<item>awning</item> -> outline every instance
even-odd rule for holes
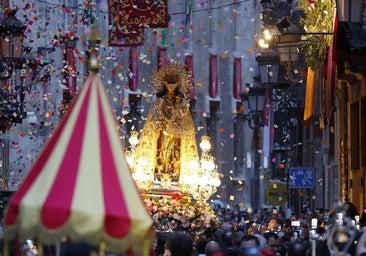
[[[45,243],[58,243],[65,238],[75,241],[89,242],[96,245],[104,241],[107,251],[121,253],[130,250],[141,253],[144,242],[149,242],[152,234],[151,228],[152,220],[146,209],[140,194],[132,178],[123,150],[108,100],[104,92],[104,88],[98,74],[91,74],[74,100],[70,108],[62,120],[18,190],[12,197],[8,205],[4,220],[4,239],[9,240],[17,238],[21,241],[28,239],[39,239]]]

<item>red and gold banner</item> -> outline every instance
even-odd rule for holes
[[[109,32],[109,45],[112,46],[120,47],[125,46],[140,46],[143,44],[144,36],[144,28],[140,27],[135,27],[121,26],[123,27],[116,26],[118,27],[113,27]]]
[[[134,45],[137,46],[143,44],[143,32],[144,28],[168,27],[168,13],[167,0],[150,1],[150,0],[143,1],[137,0],[109,0],[108,4],[109,10],[109,21],[111,28],[109,31],[109,42],[111,46],[130,46]]]

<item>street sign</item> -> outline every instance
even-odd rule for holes
[[[294,168],[290,168],[290,188],[313,188],[314,186],[314,168],[305,168],[298,167]]]
[[[267,204],[272,205],[281,206],[288,202],[287,188],[287,184],[285,183],[275,182],[271,182],[266,190],[265,197],[266,195]]]

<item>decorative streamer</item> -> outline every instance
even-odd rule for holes
[[[210,58],[210,64],[209,83],[209,96],[213,98],[216,98],[218,93],[218,60],[217,55],[211,55]]]
[[[241,73],[242,67],[241,58],[235,58],[234,61],[234,70],[233,68],[234,73],[233,92],[233,97],[240,100],[240,94],[242,90],[242,71]]]
[[[138,55],[136,46],[132,46],[134,47],[130,47],[129,60],[129,69],[130,73],[129,78],[129,89],[132,91],[137,91],[138,87],[138,70],[137,55]]]
[[[166,40],[167,34],[167,30],[163,28],[162,30],[161,28],[161,44],[162,48],[166,48],[167,46],[167,38]]]
[[[192,80],[192,84],[191,88],[192,88],[189,95],[190,95],[190,99],[193,100],[195,97],[195,91],[194,74],[194,68],[193,55],[186,55],[185,58],[185,63],[186,71],[190,73]]]
[[[192,0],[188,0],[186,4],[186,14],[185,25],[188,32],[188,29],[187,29],[191,22],[192,10]]]

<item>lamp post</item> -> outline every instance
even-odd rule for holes
[[[1,49],[0,64],[0,79],[2,80],[0,92],[0,125],[1,133],[6,132],[3,138],[1,138],[2,145],[1,152],[2,164],[1,168],[2,182],[2,190],[8,190],[9,160],[9,140],[7,131],[13,122],[22,122],[22,119],[26,117],[23,107],[25,78],[25,72],[21,71],[19,77],[14,77],[15,72],[15,68],[22,69],[24,64],[29,64],[29,51],[23,57],[23,45],[24,33],[26,26],[16,18],[16,10],[7,9],[5,18],[1,20],[0,27],[0,45]]]
[[[244,93],[241,94],[241,99],[243,104],[247,102],[247,111],[245,111],[245,117],[248,122],[249,128],[253,130],[253,135],[251,151],[253,156],[253,161],[254,165],[249,175],[250,178],[251,204],[254,209],[258,209],[262,206],[264,202],[264,198],[261,183],[262,171],[264,171],[260,168],[261,164],[261,156],[260,152],[262,143],[261,142],[260,129],[263,125],[263,111],[265,99],[265,88],[258,87],[250,88],[247,87]],[[259,194],[259,200],[257,199]]]
[[[262,156],[261,152],[263,143],[261,133],[261,128],[265,125],[264,118],[264,111],[266,95],[265,96],[266,88],[264,87],[247,87],[241,95],[242,104],[246,103],[247,105],[245,113],[245,117],[248,122],[249,128],[253,130],[252,150],[253,157],[253,161],[254,165],[250,175],[251,185],[251,204],[254,209],[258,209],[260,207],[264,205],[264,200],[263,183],[264,171],[262,167],[261,169]],[[267,83],[268,86],[271,82],[271,78],[272,74],[267,72],[271,70],[271,66],[269,64],[265,66],[266,70],[267,70],[266,75],[267,74],[266,78],[261,79],[263,83]],[[262,69],[261,74],[264,73]],[[257,199],[259,194],[259,200]],[[261,65],[260,68],[261,71]]]
[[[256,57],[260,74],[261,87],[247,87],[241,95],[242,104],[248,104],[244,108],[245,112],[244,112],[249,128],[253,129],[253,145],[252,149],[253,155],[254,171],[251,176],[252,180],[251,189],[251,200],[253,208],[264,205],[264,175],[266,168],[262,156],[266,156],[260,152],[268,152],[271,144],[271,119],[272,114],[270,112],[271,108],[272,86],[278,82],[279,66],[279,55],[263,54]],[[267,124],[269,128],[266,128]],[[258,195],[260,196],[258,201]]]

